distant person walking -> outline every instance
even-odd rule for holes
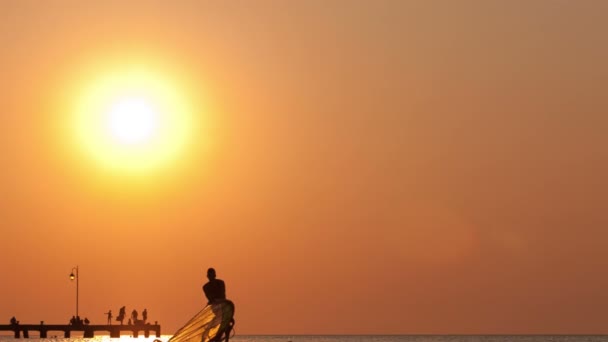
[[[112,311],[110,310],[106,313],[105,313],[107,316],[107,324],[110,325],[112,324]]]
[[[207,277],[209,281],[203,286],[203,290],[205,295],[208,300],[208,304],[213,304],[219,301],[226,300],[226,294],[225,285],[224,281],[216,278],[216,273],[214,268],[209,268],[207,271]]]

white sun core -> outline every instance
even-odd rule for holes
[[[140,145],[148,143],[154,138],[158,131],[159,127],[159,114],[153,104],[145,98],[129,97],[120,99],[113,104],[109,110],[107,118],[107,128],[113,140],[119,144],[128,145]]]

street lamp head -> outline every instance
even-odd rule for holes
[[[70,280],[74,280],[75,278],[75,276],[73,272],[72,272],[69,277],[70,277]]]

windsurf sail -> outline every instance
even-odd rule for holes
[[[218,303],[208,305],[199,312],[191,319],[170,338],[168,342],[203,342],[222,341],[226,338],[223,335],[229,334],[232,327],[235,308],[233,302],[229,300],[225,300]]]

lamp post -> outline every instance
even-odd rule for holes
[[[78,266],[74,267],[73,267],[70,275],[70,279],[72,282],[75,278],[76,280],[76,317],[78,317],[78,297],[79,285],[79,281]],[[75,274],[74,272],[75,270]]]

